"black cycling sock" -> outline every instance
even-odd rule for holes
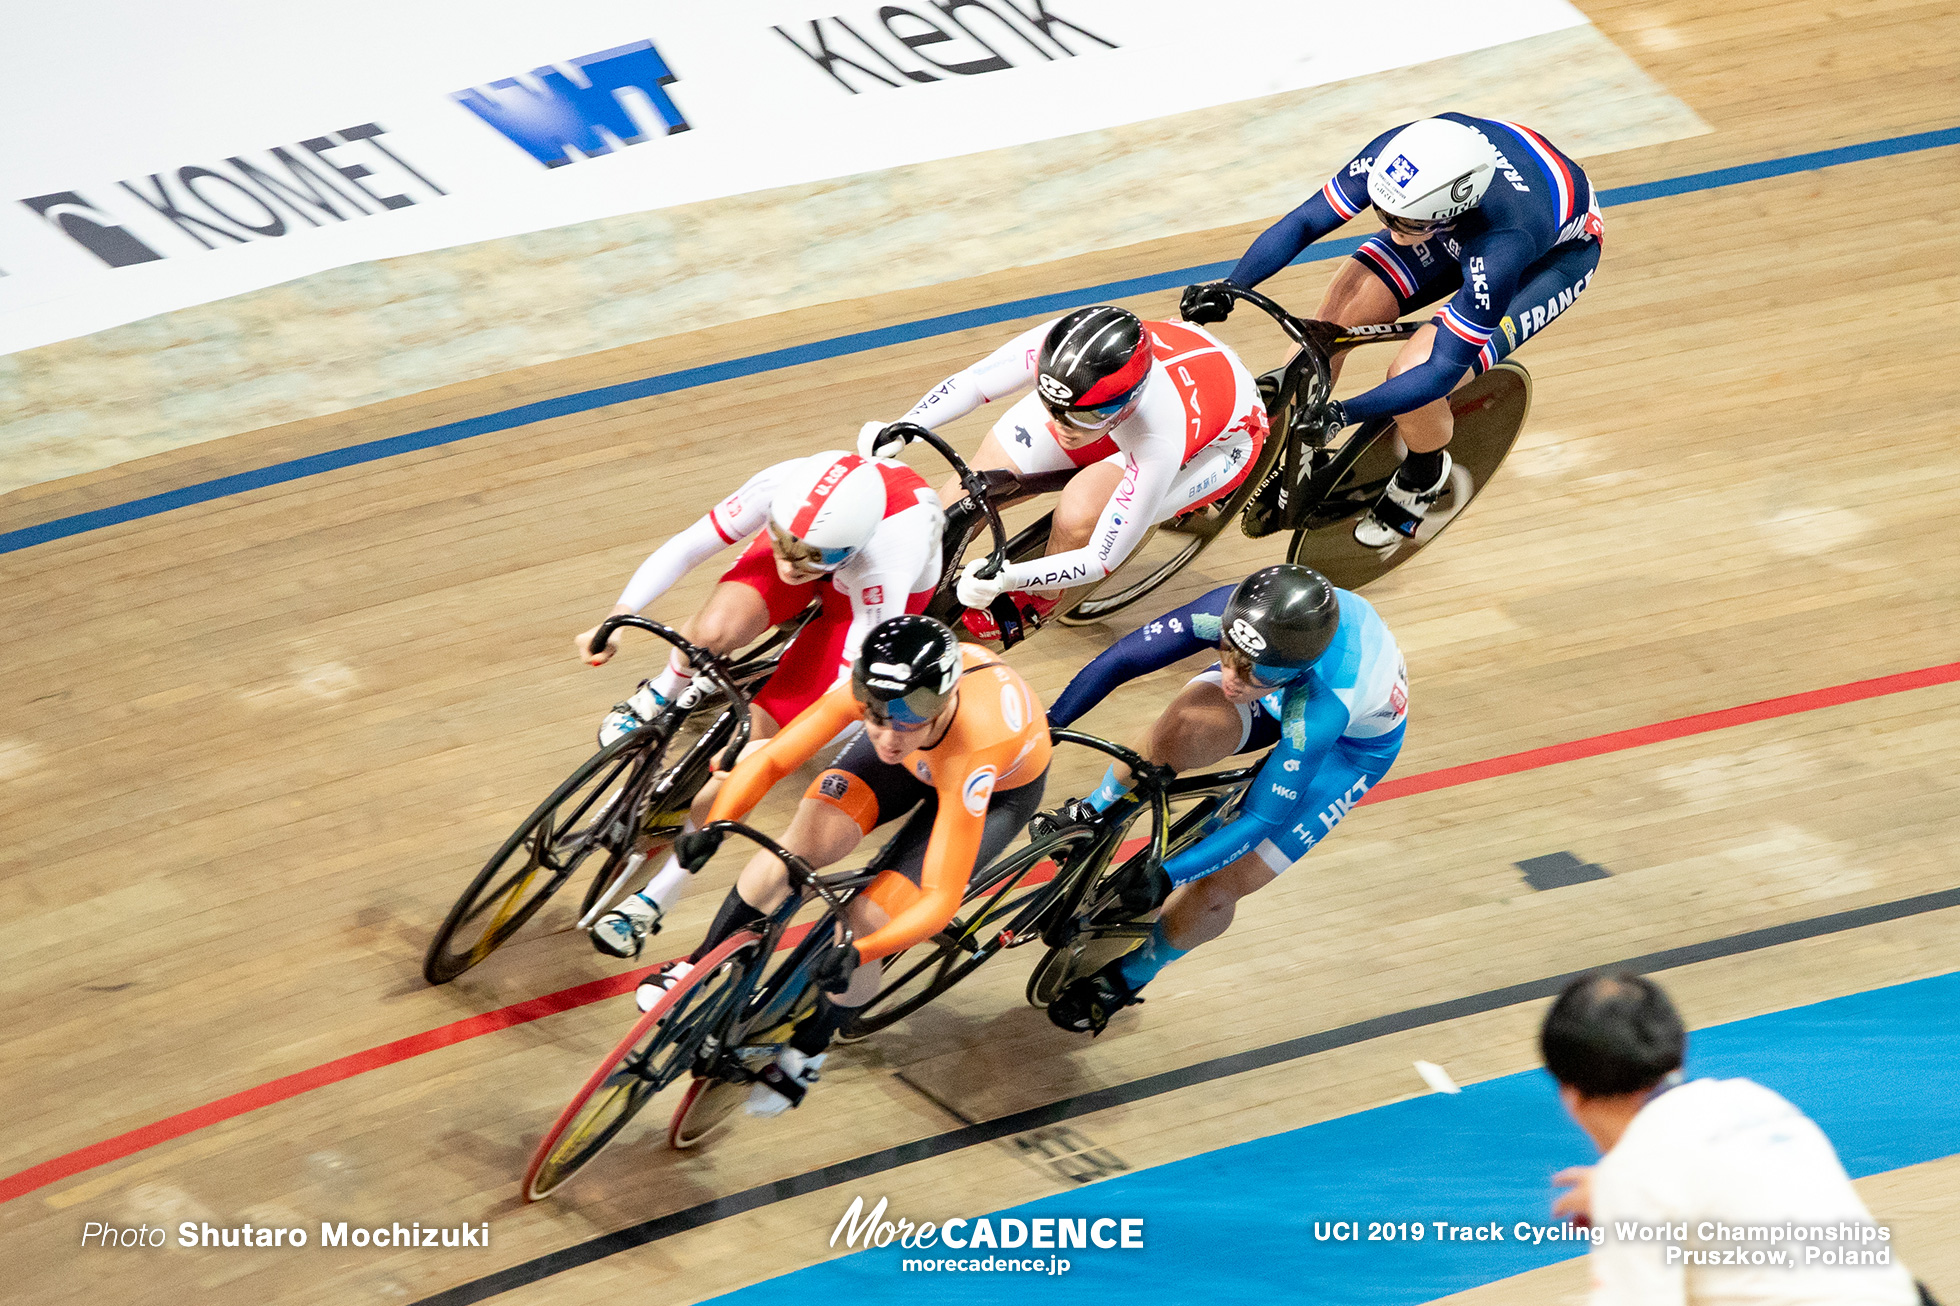
[[[789,1045],[807,1057],[813,1057],[822,1053],[834,1035],[860,1008],[838,1005],[828,994],[820,994],[815,1010],[795,1027]]]
[[[730,889],[703,942],[689,957],[690,963],[698,962],[716,947],[740,931],[765,919],[768,914],[748,904],[741,898],[738,890]]]
[[[1444,453],[1441,449],[1423,453],[1411,452],[1406,456],[1397,473],[1397,482],[1404,489],[1415,491],[1428,491],[1442,477]]]

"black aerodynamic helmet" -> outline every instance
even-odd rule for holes
[[[902,614],[880,623],[867,634],[852,667],[852,691],[868,719],[880,725],[917,726],[935,719],[952,694],[961,674],[961,653],[951,629],[935,619],[919,614]]]
[[[1253,679],[1269,687],[1287,683],[1315,664],[1331,645],[1339,625],[1340,613],[1336,590],[1320,573],[1298,564],[1280,564],[1255,571],[1236,587],[1221,616],[1221,644],[1249,665]]]
[[[1081,430],[1100,430],[1122,417],[1147,381],[1152,354],[1150,337],[1135,314],[1116,306],[1096,306],[1077,310],[1055,322],[1047,334],[1038,357],[1037,389],[1052,416]]]

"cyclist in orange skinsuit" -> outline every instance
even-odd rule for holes
[[[941,931],[956,913],[974,867],[992,859],[1021,831],[1040,805],[1051,751],[1044,709],[1020,676],[986,649],[957,643],[949,629],[929,617],[905,614],[882,623],[865,638],[849,683],[831,690],[735,768],[715,801],[709,820],[740,820],[774,786],[856,721],[865,729],[811,785],[780,843],[818,868],[840,860],[877,826],[912,812],[887,854],[888,870],[852,903],[847,922],[856,941],[830,944],[815,961],[820,1000],[751,1094],[750,1113],[771,1116],[800,1101],[834,1032],[880,988],[880,958],[907,949]],[[700,947],[685,961],[650,975],[639,988],[640,1005],[648,1009],[691,963],[779,907],[789,889],[787,871],[774,855],[759,851],[744,868]]]

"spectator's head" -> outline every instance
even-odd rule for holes
[[[1686,1037],[1681,1019],[1664,992],[1655,983],[1638,975],[1594,973],[1568,984],[1546,1017],[1540,1036],[1541,1052],[1569,1110],[1599,1140],[1600,1134],[1586,1108],[1614,1106],[1609,1115],[1630,1117],[1647,1094],[1683,1065]]]

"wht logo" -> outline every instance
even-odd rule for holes
[[[1242,618],[1235,618],[1230,633],[1233,642],[1247,654],[1255,656],[1264,651],[1268,642]]]
[[[1045,397],[1056,403],[1071,403],[1074,397],[1069,388],[1060,380],[1049,374],[1040,374],[1037,383],[1037,387]]]

